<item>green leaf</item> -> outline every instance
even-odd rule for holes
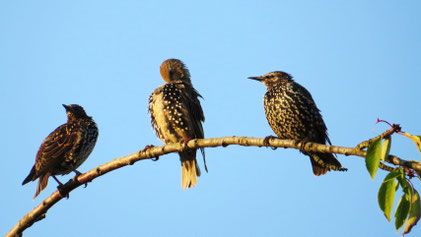
[[[385,161],[388,157],[390,152],[391,144],[391,136],[388,136],[388,137],[384,139],[381,151],[381,155],[380,159],[383,161]]]
[[[417,191],[414,188],[413,193],[411,204],[411,209],[410,211],[408,220],[404,229],[403,234],[406,234],[410,232],[412,228],[412,227],[416,225],[420,218],[421,208],[420,201],[420,197]]]
[[[416,145],[419,151],[421,152],[421,136],[412,135],[408,133],[404,133],[404,135],[411,139]]]
[[[407,220],[409,214],[411,209],[412,204],[412,200],[414,193],[413,187],[407,179],[404,172],[402,168],[396,168],[392,173],[398,174],[397,176],[392,174],[389,175],[392,176],[396,176],[397,179],[399,183],[402,188],[404,194],[399,201],[395,212],[395,225],[397,232],[404,225]]]
[[[365,158],[367,170],[369,171],[370,175],[374,181],[374,179],[380,162],[381,153],[381,149],[382,145],[381,142],[381,138],[378,138],[368,146],[367,150],[366,159]]]
[[[397,170],[395,170],[387,175],[385,179],[380,187],[378,194],[378,199],[379,205],[385,216],[390,223],[391,216],[391,213],[395,196],[396,187],[397,183],[395,178],[390,178],[396,175]]]
[[[402,188],[404,193],[408,196],[408,200],[411,200],[412,195],[412,187],[410,183],[409,183],[404,174],[402,169],[400,167],[399,170],[400,174],[401,175],[397,176],[397,180],[398,180],[400,185]]]
[[[394,179],[398,177],[403,177],[403,172],[402,168],[395,168],[394,170],[387,175],[383,181],[384,182],[388,181],[392,179]]]
[[[401,197],[401,198],[398,203],[395,213],[395,225],[397,232],[402,227],[406,220],[409,214],[411,206],[411,196],[406,193]]]

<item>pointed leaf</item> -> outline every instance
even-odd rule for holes
[[[407,199],[410,200],[413,194],[413,189],[411,185],[406,178],[404,174],[402,169],[400,167],[399,169],[400,175],[396,177],[399,182],[400,186],[401,186],[403,191],[406,196],[407,194]]]
[[[394,179],[398,177],[403,176],[404,172],[403,174],[403,169],[401,168],[395,168],[394,170],[387,175],[383,181],[384,182],[388,181],[392,179]]]
[[[411,184],[406,178],[404,172],[400,167],[399,170],[400,175],[397,178],[402,189],[404,193],[404,195],[400,201],[399,205],[403,205],[402,206],[401,209],[397,208],[395,214],[395,224],[397,231],[404,224],[406,220],[404,220],[407,218],[412,220],[410,221],[415,221],[413,225],[407,224],[405,228],[404,232],[408,229],[409,232],[412,227],[412,226],[416,224],[417,220],[417,218],[406,217],[405,219],[400,219],[404,216],[407,210],[406,209],[406,205],[409,205],[409,209],[407,214],[405,215],[410,215],[411,211],[415,211],[418,210],[418,217],[419,215],[419,206],[417,207],[414,204],[416,200],[415,199],[419,200],[418,194]],[[416,207],[418,209],[412,209]],[[406,200],[402,200],[403,199],[407,199]],[[416,212],[415,215],[416,217]],[[404,222],[399,222],[402,221]]]
[[[390,136],[386,138],[385,138],[383,143],[381,153],[381,157],[380,157],[382,161],[385,161],[388,157],[390,152],[391,142],[391,136]]]
[[[409,233],[411,231],[412,227],[416,225],[420,218],[421,208],[420,201],[420,197],[417,191],[413,189],[413,193],[411,209],[410,211],[408,220],[404,229],[403,234]]]
[[[417,147],[420,152],[421,152],[421,136],[412,135],[408,133],[404,133],[405,137],[406,136],[412,140],[413,140]]]
[[[391,177],[395,175],[396,175],[395,171],[390,173],[386,176],[385,180],[380,187],[378,194],[378,199],[379,205],[385,216],[390,223],[390,221],[392,208],[393,207],[393,203],[395,196],[396,187],[397,183],[395,178],[389,178]]]
[[[380,162],[381,152],[381,146],[382,146],[381,142],[381,138],[378,138],[368,146],[367,150],[366,159],[365,158],[367,170],[369,171],[370,175],[374,181],[374,179],[375,175],[377,171]]]
[[[406,194],[404,194],[399,201],[395,212],[395,225],[397,232],[402,227],[406,220],[409,214],[411,206],[411,197]]]

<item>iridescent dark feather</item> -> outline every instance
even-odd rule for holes
[[[161,74],[163,78],[167,83],[157,88],[149,98],[149,111],[151,118],[151,122],[156,132],[159,139],[166,143],[170,143],[185,142],[191,139],[198,138],[204,138],[202,123],[205,119],[199,99],[200,95],[193,87],[190,80],[190,75],[186,67],[180,60],[174,59],[170,59],[163,62],[161,66]],[[196,157],[196,149],[179,152],[182,168],[182,188],[184,189],[193,186],[197,183],[197,176],[200,176],[200,170],[197,164]],[[200,148],[204,158],[205,158],[204,148]],[[205,169],[207,170],[205,161]]]
[[[34,198],[47,186],[49,176],[64,175],[76,170],[87,158],[95,146],[98,134],[98,129],[95,123],[91,117],[87,116],[82,107],[78,105],[63,105],[65,108],[67,113],[68,119],[67,123],[60,126],[51,133],[48,136],[41,145],[37,153],[35,164],[31,170],[30,174],[25,179],[22,184],[23,185],[31,181],[34,181],[39,178],[37,189]]]
[[[250,77],[250,79],[261,81],[266,85],[268,89],[264,97],[264,107],[267,120],[272,129],[280,139],[290,139],[307,142],[314,142],[324,144],[328,143],[331,144],[327,134],[327,128],[320,113],[310,93],[303,87],[292,79],[291,75],[280,71],[276,71],[264,75],[260,77]],[[325,174],[331,170],[339,170],[344,171],[339,161],[331,153],[303,153],[310,157],[313,169],[313,173],[318,176]]]

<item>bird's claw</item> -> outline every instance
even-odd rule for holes
[[[66,197],[68,200],[69,196],[69,192],[65,190],[65,185],[64,185],[53,175],[51,176],[55,179],[58,184],[57,189],[62,197]]]
[[[63,184],[59,184],[57,187],[57,189],[59,192],[59,193],[61,196],[67,198],[65,199],[69,199],[69,193],[66,189],[65,191],[65,188]]]
[[[155,147],[155,146],[151,144],[152,145],[146,145],[142,151],[144,152],[149,149]]]
[[[309,141],[309,137],[308,139],[307,137],[299,141],[300,145],[299,150],[304,153],[305,152],[304,150],[305,146]]]
[[[74,171],[76,174],[77,175],[73,178],[75,182],[79,182],[78,179],[79,176],[83,174],[77,170],[74,170]],[[84,187],[85,189],[88,185],[86,182],[84,185]]]
[[[185,149],[186,151],[188,149],[188,145],[187,147],[188,142],[192,139],[186,139],[188,140],[183,140],[181,143],[181,144]]]
[[[268,146],[266,147],[270,146],[269,141],[270,139],[277,138],[277,137],[270,135],[268,136],[266,136],[263,141],[264,146]],[[276,150],[278,148],[276,147],[271,147],[272,150]]]

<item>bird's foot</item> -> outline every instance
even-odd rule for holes
[[[151,148],[155,147],[155,146],[151,144],[152,145],[146,145],[145,148],[141,151],[144,152]],[[153,158],[150,159],[153,161],[158,161],[159,160],[159,156],[157,156]]]
[[[271,135],[270,135],[265,137],[263,142],[264,146],[270,146],[269,141],[269,140],[275,138],[279,138]],[[276,150],[278,148],[276,147],[271,147],[272,150]]]
[[[75,171],[76,176],[75,174],[75,178],[76,178],[81,175],[83,174],[77,170],[73,170],[74,173]]]
[[[152,145],[146,145],[142,151],[144,152],[149,149],[155,147],[155,146],[151,144]]]
[[[307,136],[306,138],[303,139],[298,141],[300,144],[299,150],[303,153],[305,153],[304,149],[306,144],[311,141],[310,140]]]
[[[57,189],[62,197],[66,197],[68,200],[69,196],[69,192],[66,190],[64,185],[53,175],[52,176],[56,181],[59,185],[58,184]]]
[[[73,179],[74,182],[79,182],[78,179],[79,176],[83,174],[77,170],[74,170],[74,171],[76,174],[74,178]],[[86,188],[88,184],[86,182],[84,185],[84,188]]]
[[[190,140],[193,140],[191,139],[188,139],[181,141],[181,145],[185,148],[183,149],[186,150],[188,149],[188,146],[187,145]]]
[[[57,185],[57,188],[59,192],[62,197],[66,197],[66,199],[69,199],[69,192],[66,190],[65,189],[63,185],[59,185],[58,187]]]

